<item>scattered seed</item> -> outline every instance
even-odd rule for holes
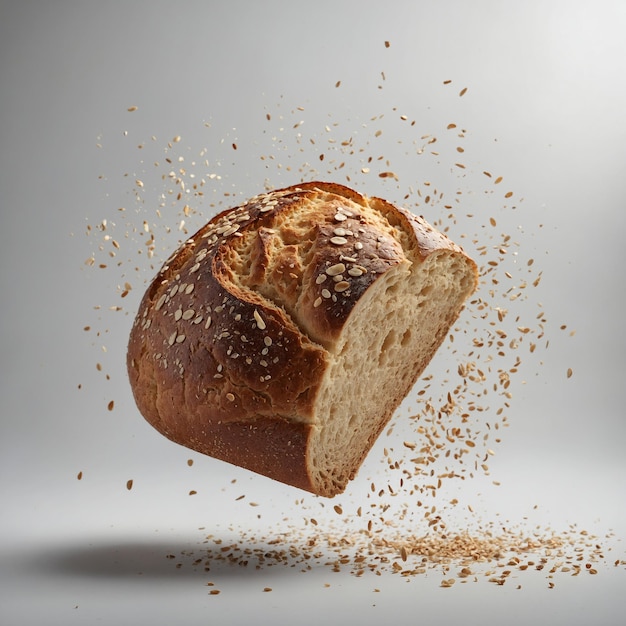
[[[525,341],[531,353],[539,350],[542,338],[548,339],[542,310],[535,322],[520,317],[510,328],[503,329],[519,312],[502,308],[502,301],[524,298],[525,281],[519,277],[519,268],[529,269],[535,261],[522,259],[522,247],[507,235],[483,231],[484,241],[473,242],[484,259],[482,277],[489,286],[483,288],[471,305],[475,318],[488,321],[487,332],[471,334],[474,350],[449,372],[451,378],[458,374],[458,387],[454,388],[438,402],[435,394],[428,396],[429,379],[423,379],[417,392],[423,407],[413,438],[400,447],[411,459],[401,457],[390,446],[382,456],[395,480],[387,480],[388,474],[381,477],[382,484],[372,486],[368,502],[359,507],[357,516],[364,529],[353,534],[346,530],[335,536],[320,522],[323,532],[302,538],[298,524],[279,538],[272,537],[269,550],[266,546],[253,547],[257,540],[220,546],[226,549],[222,557],[246,566],[250,562],[261,568],[264,564],[297,562],[306,568],[326,557],[326,546],[337,552],[337,559],[330,559],[333,568],[349,568],[358,576],[370,570],[377,574],[386,570],[408,578],[435,568],[441,577],[454,575],[463,583],[478,576],[472,571],[476,562],[485,563],[489,573],[486,578],[497,585],[504,585],[516,570],[549,571],[551,577],[562,571],[574,576],[586,571],[594,575],[599,571],[592,561],[601,559],[598,539],[581,545],[582,532],[543,536],[532,534],[533,545],[522,543],[521,536],[488,524],[484,533],[455,535],[446,528],[442,508],[459,504],[456,499],[446,501],[444,507],[433,500],[446,478],[466,478],[481,470],[488,475],[489,467],[485,461],[495,452],[489,447],[507,424],[505,416],[511,400],[509,384],[514,373],[522,369],[519,359],[501,367],[491,357],[505,357],[507,347],[512,350]],[[339,256],[338,262],[316,277],[316,284],[334,285],[323,290],[312,306],[318,308],[326,297],[338,301],[337,294],[351,285],[343,276],[359,277],[367,271],[356,263],[363,258],[363,243],[357,240],[358,217],[349,222],[351,228],[343,228],[349,215],[341,208],[333,215],[337,225],[330,243],[340,246],[352,241],[355,248],[338,252],[355,252],[353,257]],[[179,284],[180,277],[161,289],[166,290],[146,314],[164,309],[160,317],[212,327],[211,311],[194,312],[185,301],[180,308],[172,300],[176,294],[192,294],[197,276],[192,284]],[[169,172],[164,179],[172,182],[171,200],[190,203],[178,208],[190,223],[195,215],[191,194],[204,195],[198,178],[189,185],[192,174],[184,172],[182,156],[178,158],[178,166],[174,165],[175,157],[170,153],[164,157]],[[111,258],[133,238],[129,232],[123,239],[112,220],[103,220],[90,231],[103,233],[101,253]],[[397,178],[390,158],[361,150],[356,172],[380,171],[379,178]],[[456,219],[452,212],[456,198],[447,199],[427,181],[423,181],[414,196],[422,204],[440,203],[446,210],[448,220],[455,223]],[[215,245],[219,237],[241,236],[240,225],[251,217],[243,210],[241,215],[226,219],[206,237],[207,246]],[[429,531],[422,536],[411,536],[402,530],[399,523],[408,513],[420,509],[424,514],[424,523]],[[138,229],[149,250],[148,258],[156,254],[155,225],[144,220]],[[328,137],[344,150],[356,155],[361,146],[350,136],[339,143],[332,134]],[[271,193],[261,197],[258,212],[273,211],[279,201]],[[97,252],[84,261],[88,267],[105,269],[112,266],[111,261],[100,263]],[[344,163],[335,162],[328,151],[319,161],[335,172],[343,168]],[[266,366],[271,362],[269,349],[273,344],[270,336],[264,336],[263,361]],[[503,399],[497,407],[481,400],[491,389]],[[207,253],[206,249],[196,254],[190,272],[197,273]],[[490,422],[484,432],[477,432],[478,416],[490,415]],[[185,342],[185,335],[174,332],[167,340],[170,345]],[[257,328],[264,330],[267,324],[256,309],[253,317]],[[463,138],[466,132],[451,122],[446,128],[454,131],[457,138]],[[430,134],[419,138],[424,146],[434,144],[438,139]],[[518,264],[505,265],[508,252],[517,255],[519,246]],[[452,153],[465,154],[465,149],[456,142],[448,147]],[[409,571],[401,562],[406,562],[410,554],[419,555]],[[504,179],[485,171],[484,176],[497,185]],[[229,338],[234,345],[235,337],[218,328],[218,338]],[[455,582],[455,578],[444,578],[441,587],[451,587]],[[595,557],[585,564],[582,553],[585,549]],[[154,359],[162,366],[168,361],[159,353]],[[318,522],[307,513],[307,525],[317,526]],[[410,494],[399,507],[393,508],[403,494]],[[130,288],[116,291],[116,296],[126,297]],[[206,180],[219,180],[219,173],[205,175]],[[409,120],[394,108],[394,113],[403,123]],[[224,142],[224,146],[237,150],[237,143]],[[136,179],[133,184],[140,189],[144,187],[143,181]],[[528,288],[538,285],[539,277],[533,282],[528,278]],[[380,137],[383,130],[375,130],[369,137]],[[344,509],[335,504],[334,511],[341,516]],[[141,328],[148,331],[150,320],[146,319]],[[498,222],[492,216],[488,223],[495,228]],[[442,461],[448,465],[440,471],[436,464]],[[186,220],[180,220],[179,229],[184,232]],[[231,402],[236,401],[233,393],[224,395]],[[513,191],[506,191],[504,198],[513,198]],[[180,143],[181,137],[176,135],[171,143]],[[614,565],[626,565],[626,561],[618,559]],[[572,368],[567,368],[567,379],[573,375]],[[119,254],[115,261],[121,265],[123,255]],[[466,86],[458,94],[462,97],[468,91]],[[466,509],[476,518],[471,504]],[[465,164],[457,163],[455,167],[465,170]],[[231,311],[233,320],[242,314]],[[403,131],[410,132],[410,125],[404,124]],[[298,132],[298,142],[307,138]],[[484,214],[480,218],[480,229],[484,224]],[[300,507],[314,506],[301,501]],[[449,335],[452,343],[457,329]],[[232,357],[238,348],[230,347]],[[499,302],[500,307],[492,307],[493,301]],[[107,408],[114,410],[112,400]],[[302,123],[298,122],[292,128],[299,128]],[[452,459],[459,463],[452,468]],[[506,284],[501,293],[498,286]],[[76,478],[82,480],[82,470]],[[225,375],[218,370],[216,377]],[[133,487],[130,479],[126,488]],[[219,590],[209,592],[216,595]]]

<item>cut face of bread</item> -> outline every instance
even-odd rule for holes
[[[477,283],[476,266],[461,250],[420,218],[383,200],[365,197],[337,184],[309,183],[256,197],[243,206],[220,214],[188,241],[166,262],[144,297],[130,336],[128,355],[129,376],[138,407],[152,425],[178,443],[320,495],[331,496],[343,491],[392,415],[437,350]]]
[[[473,291],[473,276],[456,256],[447,252],[439,252],[420,262],[396,266],[371,286],[353,310],[333,353],[317,401],[318,427],[314,429],[310,449],[310,470],[319,489],[328,492],[342,491],[396,409],[411,389],[439,346],[457,315],[467,294]]]

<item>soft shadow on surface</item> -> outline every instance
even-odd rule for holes
[[[78,539],[72,543],[67,542],[14,552],[15,564],[23,569],[34,570],[41,574],[84,577],[151,579],[206,578],[218,573],[222,576],[246,577],[261,573],[265,576],[269,574],[279,576],[313,569],[327,565],[332,559],[317,552],[315,556],[308,554],[304,545],[269,544],[264,542],[243,541],[234,537],[225,537],[216,541],[182,543],[174,539],[170,541],[162,539],[131,539],[120,541],[113,541],[102,538],[92,539]]]

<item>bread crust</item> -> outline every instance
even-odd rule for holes
[[[136,404],[147,421],[165,436],[182,445],[308,491],[320,492],[308,473],[307,453],[313,429],[317,428],[315,409],[316,397],[342,329],[362,295],[381,275],[406,259],[404,247],[412,247],[422,259],[443,248],[464,255],[462,250],[421,218],[380,198],[367,198],[346,187],[333,183],[311,182],[256,196],[241,206],[220,213],[182,245],[162,266],[144,295],[130,333],[126,364]]]

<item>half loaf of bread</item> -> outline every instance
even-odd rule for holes
[[[339,184],[312,182],[255,196],[243,205],[220,213],[188,240],[167,260],[144,295],[130,334],[127,367],[136,403],[147,421],[168,438],[186,447],[328,498],[341,492],[355,475],[371,447],[438,348],[478,283],[476,265],[461,249],[419,217],[382,199],[364,196]]]

